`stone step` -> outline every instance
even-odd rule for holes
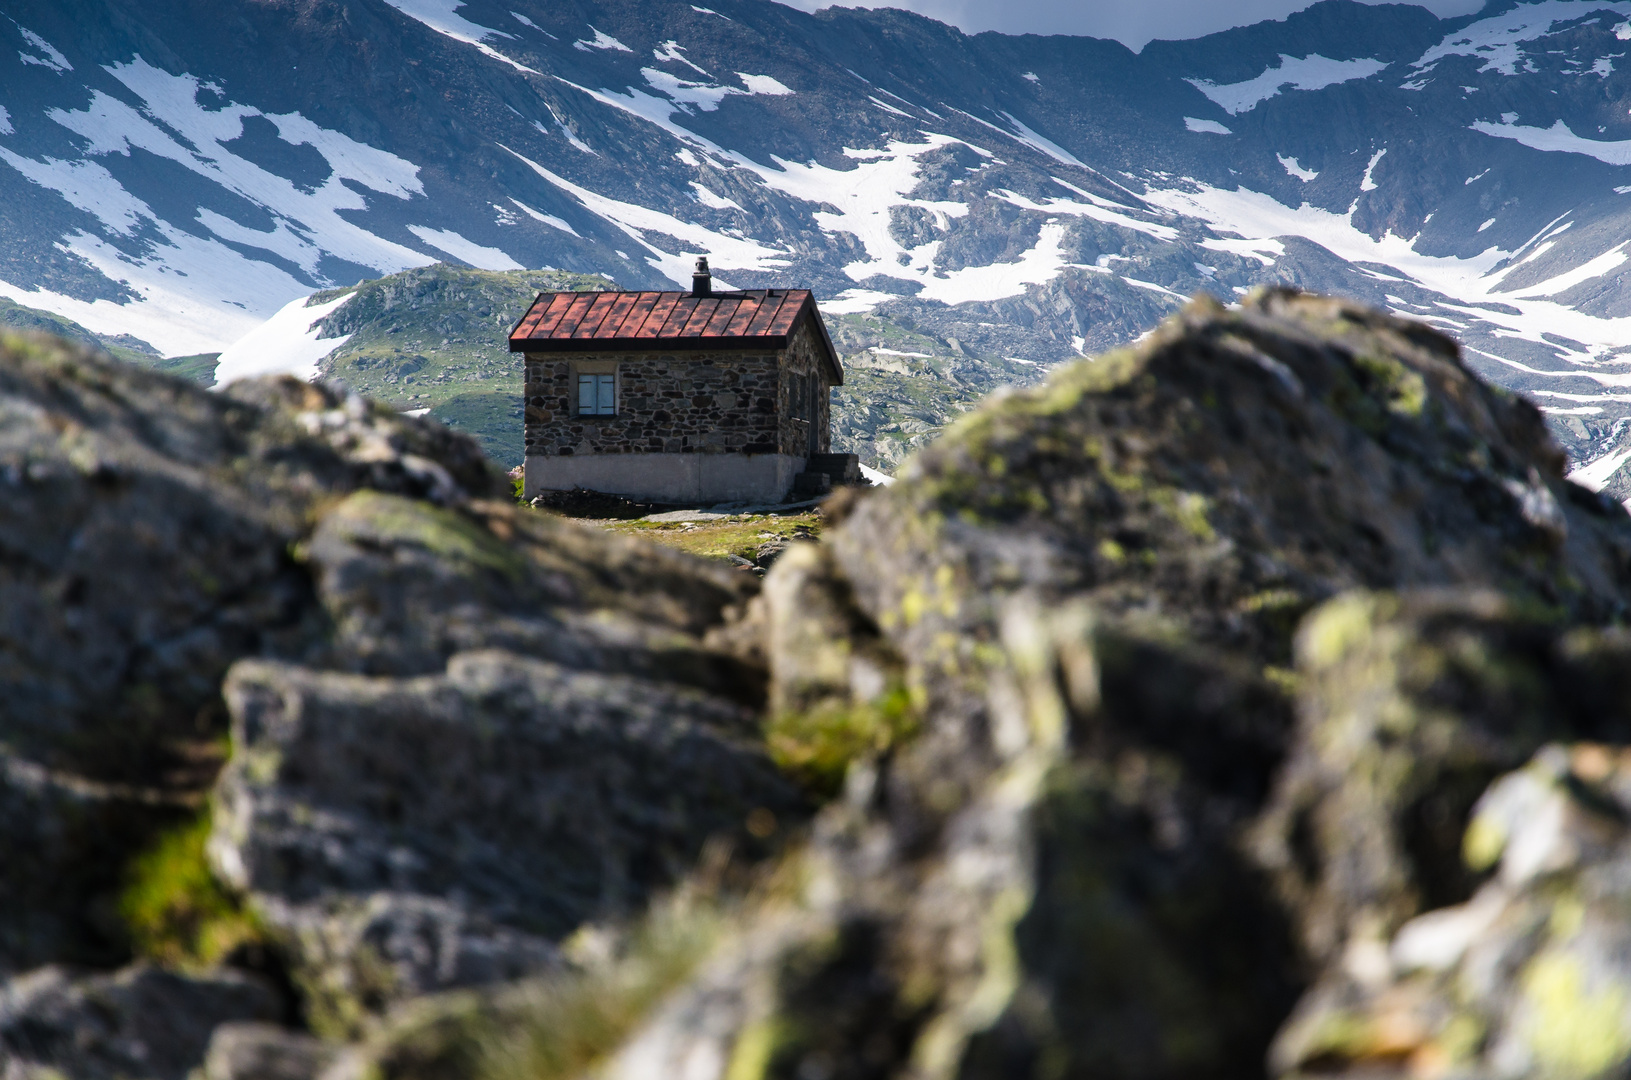
[[[813,471],[805,471],[794,476],[793,495],[807,497],[829,494],[834,486],[832,478],[828,473]]]
[[[812,454],[806,462],[806,472],[823,473],[830,477],[834,486],[850,484],[860,484],[862,480],[858,455],[851,453]]]

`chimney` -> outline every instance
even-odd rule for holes
[[[711,274],[706,256],[698,257],[693,276],[692,297],[708,297],[712,295],[712,287]]]

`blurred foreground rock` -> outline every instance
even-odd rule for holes
[[[744,827],[751,811],[799,819],[805,799],[770,763],[756,725],[765,673],[701,641],[754,588],[723,568],[488,499],[507,487],[467,439],[362,400],[286,379],[240,383],[217,395],[36,337],[0,340],[0,737],[0,977],[10,975],[12,1034],[0,1036],[0,1073],[180,1077],[201,1064],[211,1028],[222,1021],[280,1020],[285,1007],[196,1009],[183,994],[169,1006],[188,1031],[145,1058],[138,1046],[155,1010],[115,1003],[94,979],[64,1003],[40,997],[40,965],[63,961],[114,967],[142,943],[128,922],[139,901],[174,923],[172,951],[189,964],[238,963],[238,954],[203,953],[223,918],[290,982],[305,1022],[333,1037],[354,1033],[395,1001],[436,989],[491,982],[560,966],[556,942],[588,920],[628,916],[691,870],[709,839],[735,840],[742,856],[768,849]],[[208,797],[214,809],[207,866],[168,839],[194,822]],[[242,914],[216,912],[205,893],[224,886]],[[108,985],[147,987],[159,976],[135,967]],[[87,1039],[116,1049],[82,1059]],[[216,780],[229,731],[231,764]]]
[[[1228,1078],[1271,1075],[1597,1077],[1631,1069],[1631,922],[1624,894],[1631,709],[1631,517],[1563,478],[1564,463],[1534,407],[1480,383],[1438,332],[1332,299],[1266,291],[1229,310],[1200,298],[1137,346],[1062,370],[1040,389],[991,401],[907,465],[898,484],[830,504],[821,545],[793,545],[757,579],[498,502],[472,477],[408,491],[405,467],[290,484],[313,495],[280,539],[281,627],[227,650],[190,722],[213,739],[229,724],[232,755],[215,782],[208,855],[214,876],[257,921],[316,1034],[226,1023],[200,1061],[209,1076],[718,1078]],[[21,797],[71,807],[87,792],[184,816],[193,787],[93,770],[98,744],[52,735],[44,712],[5,737]],[[315,389],[267,383],[235,392],[255,426],[278,416],[299,444],[376,414]],[[0,916],[19,943],[64,934],[42,900],[31,922]],[[422,440],[437,429],[377,416]]]

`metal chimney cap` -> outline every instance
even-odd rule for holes
[[[692,296],[697,297],[706,297],[711,296],[712,292],[711,274],[706,256],[702,256],[697,259],[693,277]]]

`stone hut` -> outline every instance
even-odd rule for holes
[[[714,291],[706,259],[699,259],[691,292],[542,293],[510,335],[510,350],[525,356],[525,494],[529,498],[541,492],[579,488],[668,503],[780,502],[791,494],[816,495],[835,484],[860,481],[857,456],[830,454],[829,389],[843,382],[842,367],[810,290]]]

